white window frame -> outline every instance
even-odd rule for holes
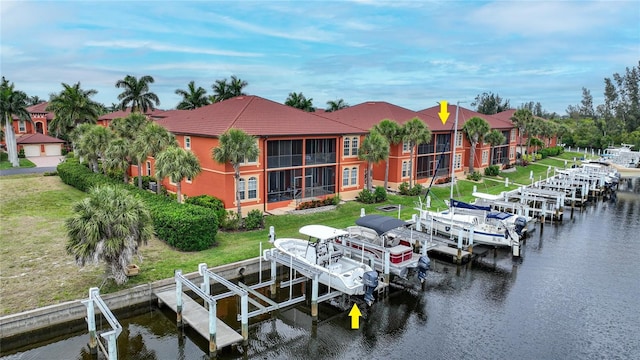
[[[462,167],[462,154],[456,154],[454,160],[454,169],[461,169]]]
[[[150,161],[146,161],[146,174],[147,176],[151,176],[151,163]]]
[[[237,190],[238,194],[239,192],[240,201],[242,201],[246,200],[246,180],[243,178],[239,178],[237,183],[236,183],[238,187]]]
[[[192,182],[192,178],[190,177],[186,177],[185,180],[185,182],[191,184]]]
[[[19,120],[18,125],[19,125],[18,128],[19,132],[22,133],[26,132],[26,122],[23,120]]]
[[[350,176],[350,169],[347,167],[346,166],[343,170],[342,177],[343,175],[342,183],[343,187],[345,187],[349,186]]]
[[[343,144],[343,156],[345,157],[349,156],[350,152],[350,138],[348,137],[344,137]]]
[[[351,143],[351,156],[358,156],[359,144],[359,137],[353,137]]]
[[[403,147],[402,151],[403,153],[407,153],[410,152],[410,145],[409,141],[403,141]]]
[[[514,129],[511,129],[511,139],[509,140],[514,141],[516,140],[516,128],[512,128]]]
[[[352,167],[351,170],[350,185],[353,186],[357,186],[358,182],[358,168],[356,167]]]
[[[247,186],[247,199],[252,200],[258,199],[257,198],[257,177],[253,176],[248,179]],[[253,191],[253,195],[252,197],[252,193]]]
[[[191,137],[189,136],[184,136],[184,148],[187,150],[191,150]]]
[[[401,177],[404,178],[408,178],[409,176],[409,161],[402,161],[402,170]]]
[[[242,163],[240,164],[243,165],[254,165],[258,163],[258,159],[259,155],[257,155],[255,159],[252,161],[251,161],[246,157],[244,158]]]
[[[515,157],[515,147],[510,147],[509,154],[509,159],[514,159]]]
[[[489,150],[483,150],[482,153],[482,164],[487,164],[489,160]]]
[[[455,142],[455,146],[456,148],[464,146],[463,145],[463,133],[461,132],[457,132]]]

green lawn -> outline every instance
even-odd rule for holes
[[[31,168],[37,166],[26,158],[19,158],[20,169],[21,168]],[[4,156],[3,159],[0,163],[0,170],[4,170],[13,168],[12,164],[7,160],[4,160]]]
[[[64,184],[55,176],[23,175],[0,177],[0,190],[3,195],[0,199],[0,278],[0,315],[4,315],[84,297],[88,288],[101,285],[103,268],[99,265],[79,268],[65,250],[66,236],[64,221],[70,216],[72,204],[87,195]],[[174,250],[158,239],[154,239],[146,246],[141,247],[142,261],[136,260],[141,269],[140,275],[130,278],[130,282],[120,287],[109,285],[102,288],[103,293],[111,292],[141,284],[172,277],[175,269],[181,269],[185,272],[195,272],[199,263],[206,263],[210,267],[259,256],[260,242],[265,248],[270,246],[267,235],[269,226],[274,226],[277,237],[297,237],[299,228],[304,225],[317,223],[342,228],[353,225],[363,207],[368,215],[375,213],[396,217],[399,212],[383,212],[375,208],[385,205],[401,205],[401,219],[409,219],[417,211],[418,197],[390,195],[385,203],[366,205],[353,201],[338,205],[337,210],[303,215],[266,216],[266,229],[248,232],[218,232],[215,247],[199,252],[183,252]],[[505,187],[503,176],[508,176],[511,181],[518,180],[525,184],[529,183],[529,171],[533,170],[536,177],[545,176],[548,167],[542,164],[534,164],[524,168],[517,168],[516,173],[500,174],[500,178],[487,178],[478,183],[459,179],[454,189],[454,197],[463,201],[472,201],[471,193],[475,184],[478,191],[496,194],[516,187]],[[450,188],[447,184],[431,188],[432,208],[444,209],[444,200],[449,198]]]

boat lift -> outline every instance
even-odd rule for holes
[[[89,298],[86,300],[82,300],[82,302],[87,308],[87,320],[90,337],[89,346],[91,354],[96,354],[98,346],[109,360],[117,360],[117,338],[122,331],[122,327],[112,312],[100,297],[99,288],[94,287],[89,289]],[[97,337],[95,317],[95,310],[94,306],[96,304],[113,330],[105,332],[100,335],[107,340],[107,349]]]

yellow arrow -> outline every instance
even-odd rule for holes
[[[448,111],[447,102],[448,101],[444,100],[440,102],[440,111],[438,114],[443,124],[444,125],[448,119],[448,118],[450,114]]]
[[[358,329],[359,327],[359,318],[361,315],[361,313],[357,305],[357,304],[354,303],[353,307],[349,313],[349,315],[352,319],[351,320],[351,328],[354,329]]]

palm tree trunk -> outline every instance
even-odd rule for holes
[[[413,186],[413,146],[411,143],[410,153],[409,172],[409,188],[411,189]]]
[[[373,164],[374,163],[370,162],[368,164],[367,184],[369,192],[370,191],[372,191],[372,180]]]
[[[235,196],[237,207],[237,212],[241,225],[242,223],[242,214],[240,198],[239,187],[240,172],[239,171],[239,165],[234,165],[235,171]]]
[[[5,131],[5,138],[7,147],[8,157],[9,162],[11,163],[13,167],[19,167],[19,163],[17,147],[16,139],[10,114],[6,114]]]
[[[142,161],[139,161],[137,165],[138,175],[138,185],[139,189],[142,189],[142,167],[140,163]]]
[[[475,142],[471,142],[470,155],[470,160],[469,173],[472,174],[473,174],[475,169],[474,170],[475,154],[476,144]]]
[[[389,163],[389,159],[387,158],[386,163],[385,172],[384,187],[386,192],[388,188],[388,181],[389,167],[390,167]]]
[[[178,203],[182,203],[181,188],[181,181],[182,180],[178,181],[176,185],[177,191],[177,199]]]

